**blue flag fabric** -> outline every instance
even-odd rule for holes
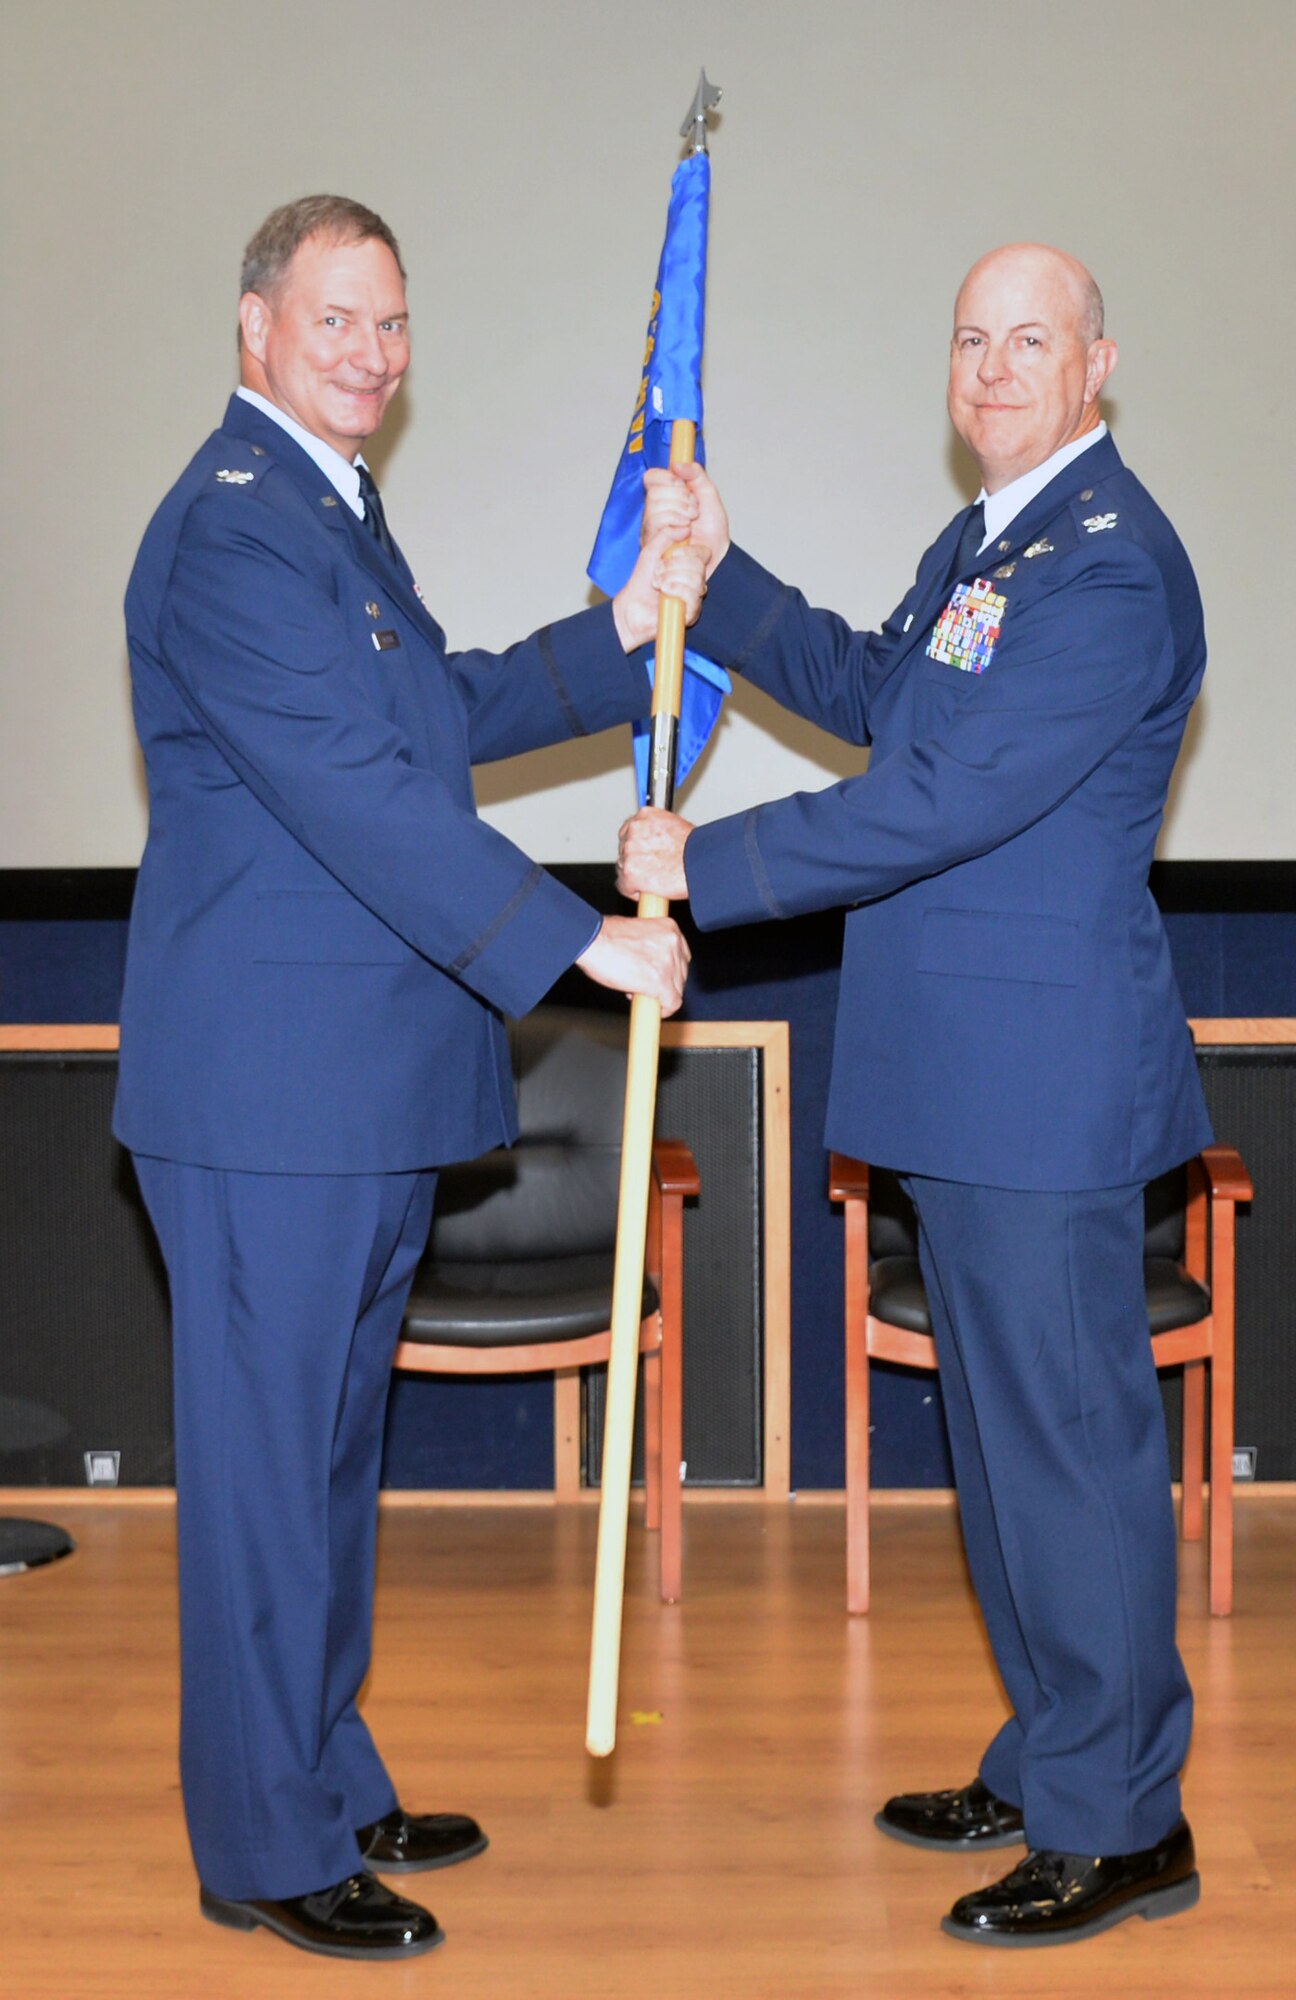
[[[650,314],[642,375],[631,423],[603,513],[587,572],[595,585],[611,597],[627,582],[638,556],[644,467],[662,467],[669,463],[671,424],[677,419],[691,419],[698,427],[696,457],[705,464],[701,370],[704,335],[706,261],[710,174],[709,156],[698,152],[683,160],[674,173],[664,242]],[[686,649],[676,777],[681,784],[704,748],[731,683],[724,669]],[[635,763],[641,801],[645,799],[650,725],[634,724]]]

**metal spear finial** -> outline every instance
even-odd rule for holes
[[[719,104],[722,96],[721,88],[710,83],[702,68],[694,99],[680,129],[680,136],[690,142],[690,149],[694,153],[707,153],[707,114]]]

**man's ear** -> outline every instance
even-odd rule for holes
[[[1102,338],[1090,344],[1088,352],[1085,393],[1085,403],[1091,403],[1098,398],[1106,381],[1116,366],[1119,358],[1118,346],[1113,340]]]
[[[258,360],[263,360],[271,317],[271,308],[262,296],[253,291],[242,294],[239,304],[239,321],[244,349]]]

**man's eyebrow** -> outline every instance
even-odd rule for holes
[[[397,310],[381,312],[377,315],[381,323],[396,320],[407,320],[410,316],[410,311],[407,306]],[[335,313],[353,317],[357,309],[354,305],[332,304],[325,303],[320,309],[323,313]]]
[[[1017,333],[1036,328],[1047,333],[1051,331],[1049,323],[1038,320],[1030,320],[1018,324],[1009,329],[1009,333]],[[963,333],[978,333],[988,337],[985,329],[972,323],[961,322],[955,325],[954,331],[955,335]]]

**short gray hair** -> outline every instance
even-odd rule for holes
[[[1086,347],[1104,336],[1105,312],[1103,296],[1095,280],[1086,273],[1084,282],[1079,289],[1079,324],[1081,336]]]
[[[309,237],[320,234],[340,242],[358,243],[376,239],[385,245],[394,256],[403,280],[406,275],[395,235],[377,213],[349,198],[332,195],[311,195],[280,206],[265,219],[247,245],[241,266],[240,291],[270,298],[280,286],[298,249]]]

